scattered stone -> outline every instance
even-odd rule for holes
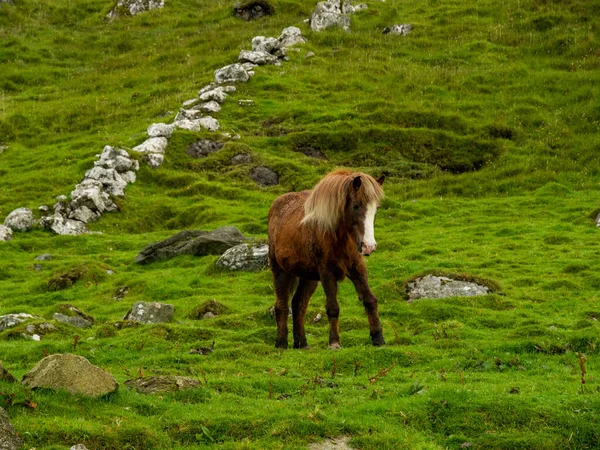
[[[243,107],[254,106],[255,104],[254,100],[250,99],[241,99],[238,101],[238,105]]]
[[[148,137],[152,138],[153,137],[161,137],[170,138],[175,128],[171,123],[171,125],[163,123],[157,123],[149,126],[147,130]]]
[[[107,18],[111,19],[115,19],[121,16],[134,16],[140,13],[164,7],[164,0],[118,0],[117,5],[107,14]]]
[[[260,36],[257,36],[252,39],[252,50],[256,52],[264,52],[281,58],[285,56],[285,50],[280,40],[276,38]]]
[[[40,264],[34,264],[33,269],[34,267],[34,270],[38,272],[42,270],[43,268],[44,267]]]
[[[174,125],[178,128],[190,131],[194,131],[197,132],[201,130],[200,122],[198,121],[201,119],[191,120],[184,120],[186,119],[175,122],[174,121]]]
[[[318,323],[322,318],[323,317],[321,313],[317,313],[317,314],[311,321],[311,323]]]
[[[12,424],[10,423],[9,418],[5,410],[0,406],[0,449],[5,450],[17,450],[21,448],[22,442]]]
[[[44,358],[30,371],[24,375],[22,383],[30,389],[43,388],[58,390],[64,390],[72,394],[79,394],[94,397],[105,395],[117,391],[119,385],[111,374],[93,365],[84,357],[71,354],[54,354]]]
[[[0,381],[9,382],[16,382],[16,380],[12,374],[5,368],[1,360],[0,363]],[[2,448],[0,445],[0,449]]]
[[[176,392],[182,390],[201,387],[201,383],[197,380],[189,377],[177,376],[160,376],[158,377],[146,377],[135,379],[131,379],[124,382],[124,385],[131,389],[135,390],[139,393],[144,394],[150,394],[170,392]]]
[[[199,100],[205,102],[210,101],[214,101],[219,103],[223,103],[228,96],[228,94],[224,87],[215,87],[208,90],[199,92]]]
[[[164,155],[159,153],[149,153],[144,155],[142,159],[146,162],[149,167],[153,169],[160,167],[164,161]]]
[[[92,323],[82,317],[78,316],[68,316],[60,313],[56,313],[53,315],[53,319],[59,322],[69,324],[77,328],[85,329],[91,327]]]
[[[8,241],[12,239],[12,233],[13,235],[12,229],[4,225],[0,225],[0,241]]]
[[[245,0],[234,4],[234,14],[238,17],[248,21],[256,19],[274,14],[275,10],[272,4],[267,0]]]
[[[264,244],[259,246],[251,247],[247,244],[241,244],[227,250],[217,261],[216,266],[221,269],[233,271],[246,271],[251,272],[263,270],[268,267],[268,245]]]
[[[368,5],[364,4],[359,4],[352,7],[353,8],[353,12],[357,12],[359,11],[368,9]]]
[[[51,210],[50,209],[47,205],[42,205],[38,207],[38,210],[43,214],[47,213]]]
[[[84,223],[77,220],[70,219],[66,219],[62,216],[56,215],[52,217],[51,216],[52,222],[49,228],[50,230],[57,234],[62,235],[78,235],[90,233],[89,232]]]
[[[206,116],[199,119],[198,118],[198,123],[204,128],[208,131],[212,132],[217,131],[220,127],[218,120],[210,116]]]
[[[220,111],[221,107],[219,103],[213,100],[213,101],[204,102],[194,107],[196,109],[202,112],[207,113],[216,113]]]
[[[315,54],[311,51],[310,51],[306,53],[305,58],[305,59],[309,59],[315,57]]]
[[[195,106],[199,101],[198,97],[194,99],[191,99],[183,102],[182,106],[184,107],[182,108],[187,108]]]
[[[164,153],[165,150],[168,144],[168,141],[166,137],[153,137],[148,139],[144,142],[136,147],[132,148],[132,150],[140,153]]]
[[[401,35],[405,36],[409,34],[412,30],[412,25],[408,24],[399,24],[388,27],[387,27],[382,30],[382,34]]]
[[[23,338],[31,339],[35,341],[40,341],[42,336],[46,335],[46,334],[58,331],[58,329],[53,325],[47,322],[38,323],[30,324],[26,325],[25,330],[22,334]]]
[[[258,166],[252,170],[250,175],[252,179],[262,186],[268,186],[277,185],[279,182],[279,175],[271,169],[267,167],[262,166]]]
[[[28,231],[32,229],[34,224],[34,219],[33,212],[28,208],[19,208],[14,210],[8,215],[4,221],[4,226],[8,227],[14,231],[22,231],[20,232]]]
[[[450,278],[441,276],[440,277],[429,274],[409,284],[409,302],[424,298],[431,299],[435,299],[453,297],[465,297],[483,295],[490,293],[490,287],[480,285],[473,282],[454,280]]]
[[[68,199],[66,195],[59,195],[55,197],[55,198],[58,203],[62,203],[67,201],[67,199]]]
[[[190,156],[194,158],[203,158],[221,149],[225,145],[222,142],[214,141],[204,139],[193,143],[187,148],[186,153]]]
[[[0,333],[6,329],[11,328],[24,322],[31,319],[35,319],[37,317],[26,313],[17,313],[15,314],[7,314],[0,317]]]
[[[292,46],[298,44],[302,44],[306,42],[306,39],[302,35],[301,30],[296,27],[292,26],[284,29],[278,39],[283,47],[287,47]]]
[[[230,310],[226,306],[214,300],[209,300],[195,307],[190,314],[190,318],[197,320],[207,318],[213,318],[226,313]]]
[[[234,165],[238,165],[251,163],[253,160],[251,155],[242,153],[234,156],[231,159],[231,164]]]
[[[326,155],[319,150],[309,145],[306,145],[295,148],[294,151],[299,152],[309,157],[322,160],[326,160],[328,159]]]
[[[185,109],[181,108],[176,116],[174,120],[174,123],[180,122],[185,120],[192,121],[193,121],[201,117],[201,113],[199,110],[195,109]]]
[[[190,254],[198,256],[212,254],[221,254],[230,248],[246,241],[245,237],[236,227],[226,226],[215,229],[212,232],[200,230],[189,230],[183,231],[163,241],[146,246],[135,258],[135,262],[145,264],[156,261],[167,260],[182,254]]]
[[[113,296],[114,301],[119,301],[123,300],[130,290],[131,289],[127,286],[124,286],[117,288]]]
[[[350,18],[348,14],[353,13],[353,9],[348,3],[348,6],[340,0],[328,0],[317,3],[316,7],[309,20],[310,26],[313,31],[319,32],[329,28],[338,27],[348,31],[350,26]]]
[[[265,51],[257,50],[259,51],[252,51],[242,50],[238,57],[238,62],[243,63],[251,63],[257,65],[262,65],[271,64],[275,63],[278,59],[277,57]],[[245,70],[248,67],[244,66]]]
[[[174,307],[170,304],[164,304],[156,302],[139,302],[134,304],[131,310],[126,314],[122,320],[127,320],[147,324],[151,324],[162,323],[171,321],[174,315]]]
[[[236,63],[224,67],[215,71],[215,79],[217,83],[224,83],[247,82],[250,77],[247,72],[241,64]]]

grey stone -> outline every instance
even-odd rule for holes
[[[302,37],[302,33],[300,29],[296,27],[292,26],[284,29],[278,39],[283,47],[287,47],[292,46],[298,44],[302,44],[306,42],[306,38]]]
[[[210,101],[214,101],[219,103],[223,103],[228,96],[227,92],[225,91],[223,87],[218,87],[199,93],[199,100],[205,102]]]
[[[257,67],[257,64],[254,64],[249,62],[246,62],[242,63],[242,65],[247,72],[253,71],[254,68]]]
[[[92,326],[92,322],[89,321],[82,317],[78,315],[74,316],[68,316],[60,313],[56,313],[53,315],[53,319],[59,322],[68,324],[74,326],[74,327],[83,329],[88,328]]]
[[[71,447],[70,446],[70,450],[88,450],[86,446],[83,444],[77,444]]]
[[[190,131],[199,131],[201,130],[200,119],[190,120],[184,119],[174,122],[174,123],[177,127],[178,128]]]
[[[147,130],[148,137],[161,137],[170,138],[175,128],[172,124],[156,123],[149,126]]]
[[[188,231],[183,231],[163,241],[146,246],[135,258],[135,262],[145,264],[156,261],[167,260],[182,254],[190,254],[198,256],[211,254],[216,255],[220,255],[228,249],[236,245],[243,243],[246,239],[244,235],[236,228],[231,226],[226,226],[215,229],[211,232],[198,230]]]
[[[17,450],[21,448],[22,442],[12,424],[10,423],[9,418],[5,410],[0,406],[0,449],[5,450]]]
[[[139,302],[134,304],[132,308],[123,318],[123,320],[128,320],[132,322],[137,322],[147,324],[151,324],[162,323],[171,321],[174,315],[174,306],[170,304],[166,304],[155,302]]]
[[[435,299],[453,297],[464,297],[484,295],[490,293],[490,289],[486,286],[484,286],[471,282],[455,280],[447,277],[440,277],[432,275],[427,275],[409,284],[409,301],[412,301],[424,298],[431,299]]]
[[[72,210],[69,214],[68,217],[75,220],[82,222],[86,224],[89,222],[97,220],[100,216],[99,214],[93,211],[84,204],[77,209]]]
[[[315,56],[314,52],[310,51],[306,53],[305,58],[305,59],[309,59],[315,57]]]
[[[212,132],[217,131],[220,127],[218,120],[210,116],[205,116],[199,119],[198,120],[199,124],[208,131]]]
[[[238,154],[233,156],[231,159],[231,164],[234,165],[239,165],[244,164],[251,163],[253,159],[251,155],[242,153],[243,154]]]
[[[18,208],[9,213],[9,214],[4,221],[4,226],[8,227],[14,231],[18,231],[22,232],[32,230],[34,223],[34,219],[33,212],[28,208]]]
[[[53,257],[51,254],[45,253],[47,254],[42,254],[34,258],[35,260],[42,261],[48,261],[53,259]]]
[[[143,156],[143,159],[147,164],[150,168],[155,169],[161,166],[164,161],[164,155],[159,153],[148,153]]]
[[[221,107],[219,103],[213,100],[205,102],[204,102],[194,107],[196,109],[202,112],[207,113],[216,113],[220,111]]]
[[[399,24],[388,27],[387,27],[382,30],[382,34],[401,35],[405,36],[407,35],[411,32],[413,27],[409,24]]]
[[[260,166],[253,168],[250,175],[252,179],[262,186],[270,186],[275,185],[279,183],[279,176],[276,172],[269,168],[264,166]]]
[[[188,110],[181,108],[173,121],[176,123],[184,120],[188,120],[192,121],[197,119],[201,117],[202,116],[200,111],[196,109],[186,109]]]
[[[0,363],[0,381],[9,382],[16,382],[16,380],[12,374],[5,368],[1,360]],[[2,448],[0,445],[0,449]]]
[[[193,143],[186,149],[186,153],[190,156],[194,158],[202,158],[221,149],[225,145],[222,142],[214,141],[204,139]]]
[[[203,319],[211,319],[217,317],[213,312],[209,311],[202,316]]]
[[[67,200],[67,196],[63,195],[59,195],[55,197],[56,201],[60,203],[62,202],[66,202]]]
[[[257,65],[262,65],[271,64],[277,61],[277,57],[265,51],[257,50],[259,51],[254,51],[242,50],[238,57],[238,62],[243,63],[251,63]],[[246,68],[246,66],[243,67]]]
[[[103,151],[100,155],[98,161],[94,162],[94,166],[98,166],[107,169],[113,169],[122,175],[127,172],[132,171],[137,171],[139,168],[139,164],[136,160],[132,159],[126,151],[122,149],[118,149],[107,145],[104,147]]]
[[[84,179],[97,181],[97,182],[101,183],[101,189],[110,195],[119,196],[123,196],[127,183],[116,169],[107,169],[100,166],[96,166],[86,172]],[[163,138],[152,138],[155,139],[165,139]]]
[[[317,3],[317,5],[309,20],[310,26],[313,31],[318,32],[334,27],[339,27],[347,31],[349,30],[350,24],[350,18],[348,14],[353,12],[350,6],[346,6],[339,0],[328,0]]]
[[[247,21],[256,19],[274,14],[274,9],[270,3],[266,0],[247,0],[245,1],[236,3],[233,8],[234,8],[234,14],[238,17],[243,19]]]
[[[107,14],[107,18],[111,19],[115,19],[121,16],[125,16],[129,15],[134,16],[140,13],[164,7],[164,0],[118,0],[117,5]]]
[[[250,77],[247,72],[241,64],[235,63],[216,70],[214,74],[217,83],[224,83],[247,82]]]
[[[255,104],[254,100],[250,99],[241,99],[238,101],[238,105],[246,107],[247,106],[254,106]]]
[[[247,244],[241,244],[227,250],[217,261],[216,266],[221,269],[233,271],[248,271],[252,272],[262,270],[268,268],[268,245],[265,244],[260,246],[252,247]]]
[[[13,234],[12,229],[4,225],[0,225],[0,242],[12,240],[12,235]]]
[[[47,213],[51,210],[50,209],[47,205],[42,205],[38,207],[38,210],[42,213]]]
[[[276,38],[260,36],[257,36],[252,39],[252,50],[265,52],[277,56],[284,56],[285,52],[283,48],[282,42]]]
[[[42,336],[51,333],[58,331],[58,330],[54,325],[47,322],[42,322],[40,323],[35,323],[29,324],[25,326],[25,330],[22,334],[23,337],[36,341],[40,341]]]
[[[157,377],[146,377],[135,379],[131,379],[124,382],[124,385],[131,389],[135,390],[139,393],[144,394],[150,394],[170,392],[176,392],[182,390],[201,387],[201,383],[197,380],[189,377],[177,376],[159,376]]]
[[[32,389],[41,388],[66,391],[72,394],[79,394],[92,397],[97,397],[117,391],[119,385],[111,374],[93,365],[84,357],[71,354],[55,354],[44,358],[30,371],[23,376],[22,384]]]
[[[132,150],[141,153],[164,153],[165,150],[168,144],[167,138],[163,137],[151,137],[141,144],[133,148]]]
[[[89,179],[85,179],[76,186],[75,190],[71,192],[71,198],[70,209],[77,209],[82,206],[86,206],[91,210],[101,214],[107,211],[113,211],[117,209],[109,194],[105,192],[103,183],[97,180]],[[123,178],[121,175],[121,181],[124,182]],[[122,182],[119,186],[123,187]]]
[[[0,317],[0,333],[6,329],[11,328],[24,322],[31,319],[35,319],[37,317],[30,314],[24,313],[17,313],[13,314],[7,314]]]
[[[42,270],[43,268],[44,267],[40,264],[34,264],[33,269],[34,267],[34,270],[38,272]]]
[[[199,101],[198,97],[194,99],[192,99],[185,101],[184,101],[182,105],[184,109],[187,109],[196,105]]]

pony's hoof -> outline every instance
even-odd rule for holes
[[[379,333],[374,334],[371,336],[372,340],[372,344],[375,346],[381,346],[385,345],[385,341],[382,332],[377,332]]]
[[[283,349],[287,349],[288,347],[288,343],[286,342],[277,342],[275,346],[276,348]]]
[[[341,347],[340,343],[333,343],[329,344],[329,349],[332,350],[337,350],[341,349]]]

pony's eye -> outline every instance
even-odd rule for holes
[[[359,210],[359,205],[354,205],[353,208],[355,211]]]

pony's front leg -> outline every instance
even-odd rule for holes
[[[279,268],[272,265],[272,269],[274,276],[274,284],[276,295],[275,313],[277,325],[277,331],[276,348],[288,349],[288,326],[287,326],[289,311],[288,303],[290,294],[292,290],[296,277],[290,274],[285,272]]]
[[[339,334],[339,305],[337,299],[337,293],[338,289],[337,280],[332,276],[322,277],[321,281],[326,295],[326,311],[329,321],[330,329],[329,344],[329,348],[333,350],[341,348]]]
[[[306,311],[311,297],[318,286],[318,282],[314,281],[301,279],[292,300],[293,328],[294,348],[302,348],[307,349],[309,348],[306,340],[304,323]]]
[[[368,317],[372,345],[379,346],[385,345],[385,341],[383,336],[381,323],[378,314],[378,303],[377,299],[371,290],[368,284],[366,267],[361,267],[355,268],[349,272],[348,276],[354,284],[359,299],[363,304]]]

